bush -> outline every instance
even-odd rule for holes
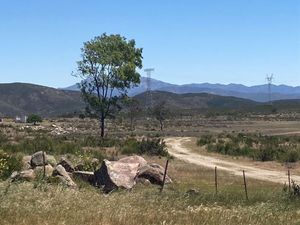
[[[158,138],[148,139],[143,139],[142,141],[138,141],[134,139],[130,139],[126,140],[122,148],[122,153],[125,154],[133,154],[144,155],[142,154],[150,155],[155,156],[153,155],[160,156],[165,156],[163,157],[169,156],[168,152],[166,148],[166,145],[163,139]]]
[[[0,179],[6,179],[15,171],[20,171],[22,168],[22,160],[21,156],[18,156],[10,155],[6,153],[2,150],[0,150]]]
[[[140,144],[140,154],[154,155],[161,156],[167,156],[169,155],[167,149],[166,150],[166,145],[163,139],[158,138],[156,139],[143,139],[141,143]]]
[[[32,115],[29,115],[26,122],[29,123],[34,123],[35,124],[39,122],[42,122],[42,120],[41,116],[34,114],[30,114]]]
[[[299,159],[299,152],[296,150],[294,149],[289,151],[288,150],[285,161],[288,162],[297,162]]]
[[[200,146],[206,145],[211,143],[216,141],[215,140],[215,138],[214,140],[212,135],[204,135],[197,141],[197,145]]]

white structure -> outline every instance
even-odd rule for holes
[[[27,118],[29,117],[25,116],[16,116],[15,121],[17,123],[26,123],[27,122]]]

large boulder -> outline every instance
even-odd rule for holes
[[[51,165],[45,165],[45,176],[48,177],[52,176],[54,169]],[[38,166],[34,168],[34,173],[35,171],[36,176],[41,175],[43,175],[44,170],[44,166]]]
[[[74,172],[74,167],[71,162],[64,157],[61,157],[61,159],[59,163],[58,164],[63,166],[67,172],[71,173]]]
[[[31,156],[24,156],[22,159],[22,170],[27,170],[31,168]]]
[[[63,166],[59,164],[59,165],[56,166],[54,171],[53,172],[53,176],[55,176],[59,177],[59,179],[69,187],[75,188],[77,186],[71,178],[70,176]]]
[[[86,171],[75,171],[72,173],[72,177],[76,179],[81,180],[85,182],[87,182],[93,185],[94,185],[95,181],[94,176],[94,172]]]
[[[127,189],[131,189],[136,184],[135,179],[138,169],[140,165],[139,163],[128,163],[116,161],[112,161],[104,160],[100,168],[94,173],[95,177],[95,184],[98,186],[103,186],[103,190],[106,192],[109,192],[115,189],[122,188]]]
[[[133,155],[131,156],[125,157],[119,160],[118,161],[118,162],[129,163],[138,163],[140,167],[147,165],[147,161],[142,157],[137,155]]]
[[[40,151],[35,153],[31,156],[31,167],[34,168],[37,166],[42,166],[44,165],[44,161],[45,159],[45,164],[47,164],[47,157],[46,152]]]
[[[20,172],[13,172],[10,178],[11,178],[12,181],[20,180],[33,181],[36,177],[36,175],[33,169],[27,169],[29,170],[25,170]]]
[[[164,168],[158,164],[152,163],[139,168],[136,178],[144,178],[148,180],[153,184],[155,184],[162,185],[163,181],[164,173]],[[167,175],[166,174],[165,184],[170,183],[172,182],[171,178]]]
[[[50,166],[55,167],[57,164],[57,162],[54,156],[52,155],[47,155],[47,164],[52,165]]]

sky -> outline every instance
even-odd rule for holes
[[[154,68],[153,78],[176,84],[195,83],[238,83],[248,85],[262,84],[266,82],[266,74],[274,73],[274,84],[285,84],[295,86],[300,86],[300,0],[143,0],[49,0],[0,0],[0,83],[23,82],[39,84],[54,87],[66,87],[78,82],[78,78],[71,76],[72,71],[76,71],[76,62],[80,60],[81,48],[84,42],[104,33],[111,34],[120,34],[129,39],[135,39],[137,47],[143,48],[143,68]],[[145,77],[145,72],[141,69],[140,74]]]

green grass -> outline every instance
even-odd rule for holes
[[[27,182],[13,184],[7,189],[8,182],[0,182],[0,211],[1,225],[16,224],[64,224],[68,225],[79,224],[112,224],[116,225],[159,224],[259,224],[300,224],[300,202],[298,198],[290,198],[288,194],[284,193],[280,185],[248,179],[249,191],[249,201],[246,201],[242,184],[242,178],[229,175],[220,171],[219,176],[219,193],[215,195],[213,183],[213,171],[181,162],[176,160],[171,160],[169,173],[175,182],[167,186],[163,193],[159,193],[158,187],[138,185],[131,191],[120,190],[105,196],[100,190],[87,185],[80,185],[83,187],[74,191],[57,184],[47,184],[35,185]],[[199,194],[187,194],[186,191],[192,188],[197,189]],[[156,158],[147,159],[163,164],[163,160]]]

